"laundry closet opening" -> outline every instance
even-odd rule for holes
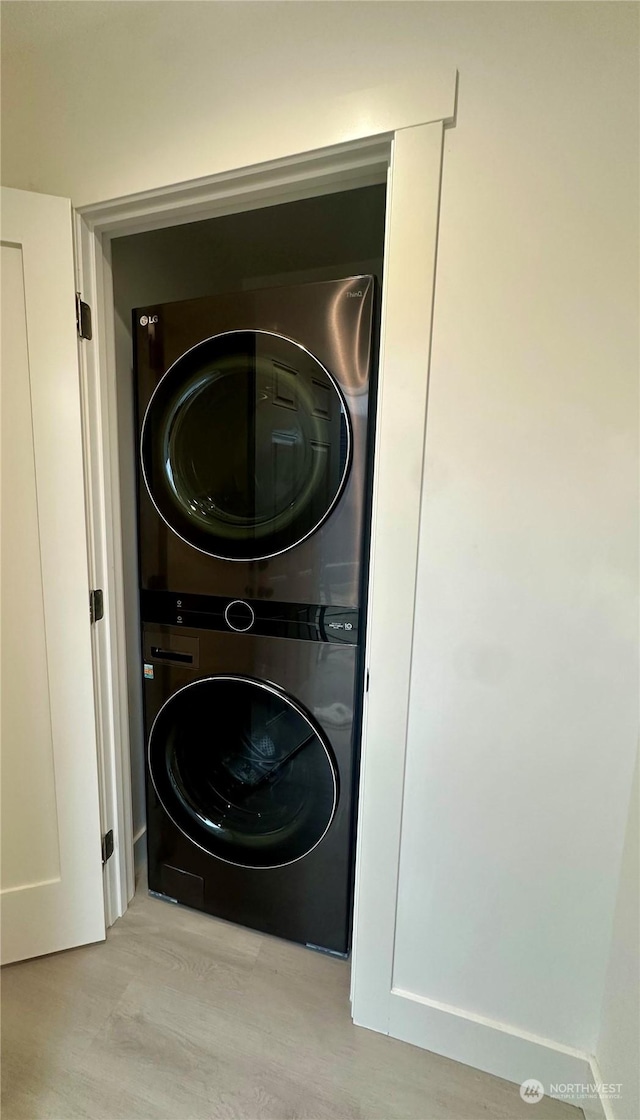
[[[110,241],[113,279],[133,828],[136,871],[145,864],[147,848],[146,783],[176,825],[178,852],[164,853],[168,843],[160,825],[152,859],[157,893],[258,928],[342,952],[348,946],[322,923],[344,924],[339,907],[350,909],[362,683],[375,374],[384,242],[386,184],[382,183],[121,237]],[[280,927],[277,911],[308,909],[315,877],[328,878],[319,861],[326,846],[326,859],[348,884],[339,901],[318,892],[317,913]],[[332,365],[353,364],[356,344],[367,379],[345,387]],[[207,902],[207,877],[199,864],[214,859],[218,872],[214,891],[234,901],[212,908]],[[235,460],[249,424],[254,457],[240,483]],[[165,312],[154,336],[154,308],[176,304]],[[327,563],[318,543],[330,551],[338,542],[335,563]],[[251,403],[243,370],[250,353]],[[160,352],[146,341],[165,335]],[[305,574],[287,559],[301,555]],[[345,286],[337,283],[357,277],[373,279]],[[322,572],[331,570],[333,583],[330,591]],[[323,330],[334,342],[323,351]],[[342,819],[336,805],[351,807]]]

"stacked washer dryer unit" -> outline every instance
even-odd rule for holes
[[[140,450],[139,531],[147,778],[149,890],[229,920],[341,954],[349,949],[353,854],[354,797],[362,684],[363,546],[367,504],[373,277],[359,276],[337,281],[239,293],[138,309],[134,313]]]

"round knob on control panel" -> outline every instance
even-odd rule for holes
[[[239,600],[234,600],[228,604],[224,611],[224,616],[227,623],[232,630],[240,632],[247,631],[252,627],[255,621],[255,613],[251,606],[246,602]]]

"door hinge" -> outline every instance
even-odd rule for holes
[[[114,850],[114,836],[112,828],[102,837],[102,864],[104,865],[112,855]]]
[[[92,340],[92,318],[90,306],[81,299],[81,294],[76,292],[76,318],[78,335],[81,339]]]
[[[104,615],[104,608],[103,591],[100,589],[90,590],[90,623],[92,624],[102,619]]]

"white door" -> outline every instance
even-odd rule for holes
[[[90,617],[78,354],[75,321],[75,292],[70,201],[3,188],[1,217],[2,313],[1,449],[0,647],[2,671],[1,740],[1,957],[3,964],[105,938]]]

